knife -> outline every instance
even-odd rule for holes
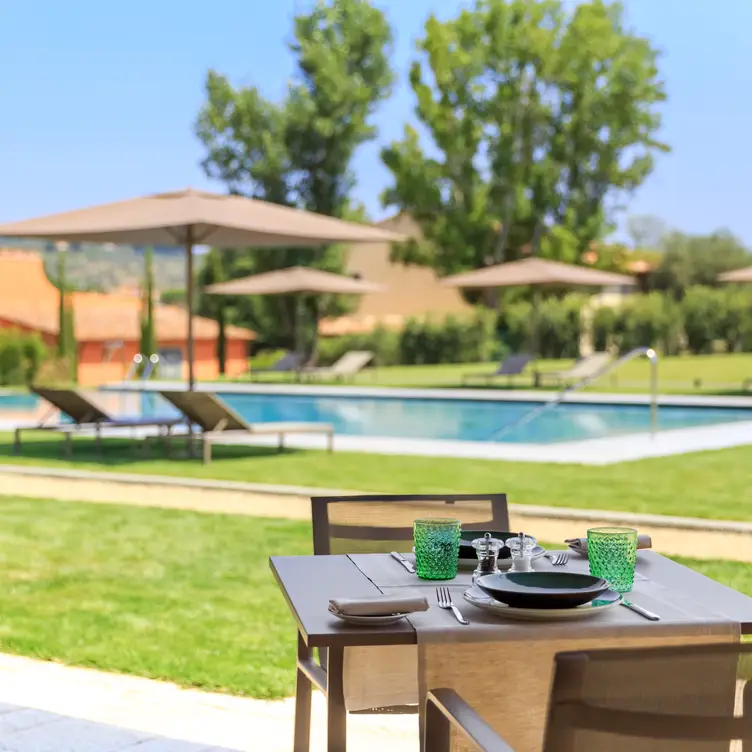
[[[652,621],[660,621],[660,616],[644,608],[625,599],[622,599],[621,603],[622,605],[639,614],[645,618]]]
[[[391,556],[396,560],[403,565],[406,570],[412,574],[416,573],[413,565],[400,554],[396,552],[391,552]]]

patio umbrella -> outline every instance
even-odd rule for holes
[[[635,281],[632,277],[591,268],[533,257],[479,269],[444,278],[441,283],[447,286],[465,289],[491,289],[516,286],[533,287],[532,346],[532,354],[538,355],[538,327],[540,296],[539,288],[552,287],[600,287],[634,285]]]
[[[732,271],[723,273],[718,276],[718,280],[723,282],[752,283],[752,267],[747,267],[745,268],[739,269]]]
[[[135,245],[181,246],[185,248],[187,261],[187,291],[188,313],[187,344],[189,388],[194,387],[193,338],[193,245],[209,244],[220,248],[314,246],[343,242],[354,243],[396,242],[406,239],[396,233],[372,226],[358,224],[279,205],[232,195],[215,194],[187,189],[181,191],[152,195],[8,224],[0,225],[0,236],[18,238],[42,238],[73,242],[113,243]]]
[[[381,285],[342,275],[306,267],[296,266],[245,277],[211,285],[204,288],[205,293],[216,295],[269,295],[338,294],[361,294],[381,292],[386,288]],[[299,334],[299,312],[296,311],[294,326],[296,351],[300,349]]]

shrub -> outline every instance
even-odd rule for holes
[[[680,352],[682,340],[682,320],[680,308],[670,296],[655,292],[644,295],[634,295],[627,299],[624,304],[617,312],[615,340],[620,352],[625,353],[638,347],[654,347],[669,356]]]
[[[540,302],[538,314],[538,349],[541,356],[548,358],[569,358],[578,357],[582,324],[581,310],[585,302],[585,296],[573,294],[560,298],[551,297]],[[533,309],[530,301],[519,301],[506,306],[502,314],[502,322],[501,326],[503,341],[511,352],[524,352],[530,350],[532,341]]]
[[[728,294],[726,290],[696,286],[687,289],[685,296],[681,304],[687,348],[693,353],[712,353],[714,342],[718,340],[726,340],[729,317]]]
[[[15,385],[28,385],[35,380],[44,360],[48,355],[48,351],[41,339],[37,334],[24,333],[14,329],[0,331],[0,384],[4,386]]]

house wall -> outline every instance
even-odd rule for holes
[[[126,376],[135,355],[139,353],[140,341],[124,341],[122,346],[115,349],[108,347],[108,342],[98,341],[78,342],[78,380],[81,385],[93,386],[120,381]],[[203,339],[195,342],[194,353],[194,372],[197,380],[216,379],[219,375],[215,341]],[[226,375],[231,377],[240,375],[248,371],[248,342],[243,340],[229,339],[227,343]],[[183,358],[182,377],[187,380],[188,371],[185,341],[159,341],[159,347],[166,349],[180,349]],[[0,318],[0,328],[11,328],[27,333],[34,332],[31,328]],[[57,341],[57,335],[48,333],[40,333],[41,338],[50,349],[55,348]]]

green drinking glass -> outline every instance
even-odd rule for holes
[[[457,577],[461,526],[459,521],[455,519],[435,518],[414,520],[414,540],[416,560],[416,569],[418,578],[432,580],[446,580]]]
[[[637,531],[631,528],[615,527],[602,527],[587,529],[587,548],[590,572],[594,576],[604,578],[609,582],[611,589],[621,593],[631,591],[633,586],[636,560],[637,540]]]

